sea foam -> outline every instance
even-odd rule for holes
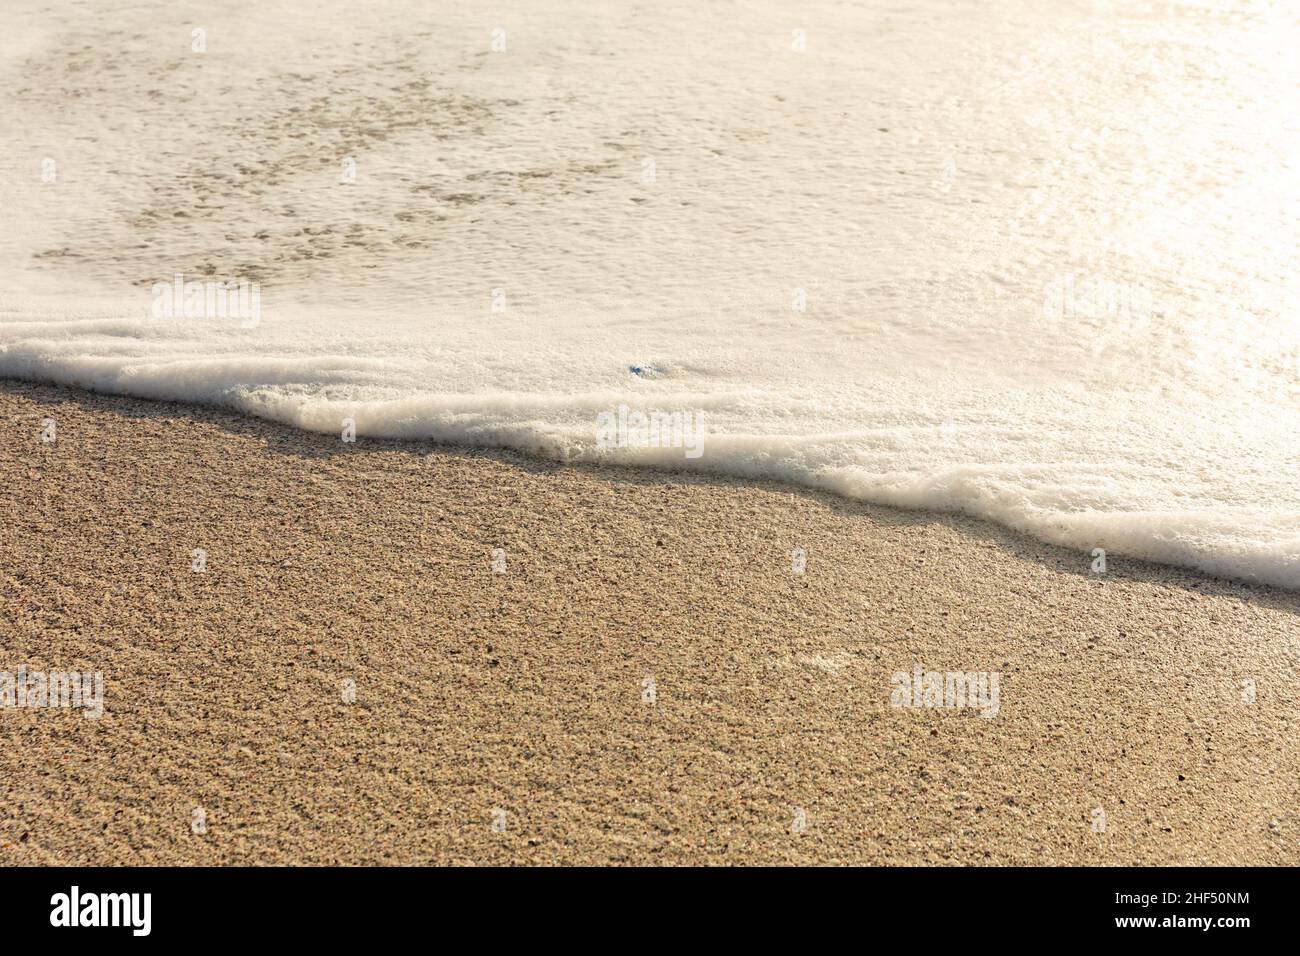
[[[16,228],[0,234],[0,376],[57,382],[114,394],[209,403],[316,432],[504,446],[550,457],[774,478],[878,504],[965,512],[1080,551],[1081,569],[1094,549],[1290,588],[1300,587],[1297,298],[1289,258],[1300,243],[1292,33],[1251,13],[1223,20],[1212,10],[1094,15],[1065,4],[1012,17],[922,0],[884,10],[812,3],[793,26],[784,4],[754,3],[740,13],[683,3],[637,18],[560,0],[513,12],[496,50],[492,25],[456,4],[233,5],[207,22],[205,53],[147,11],[110,3],[114,29],[22,0],[0,57],[7,86],[0,200]],[[188,281],[256,285],[256,317],[158,305],[159,284]],[[655,427],[705,422],[699,456]]]

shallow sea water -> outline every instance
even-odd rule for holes
[[[883,504],[962,510],[1071,547],[1108,551],[1300,588],[1300,298],[1295,270],[1300,234],[1298,14],[1281,3],[1000,2],[620,3],[549,0],[522,8],[476,4],[16,2],[0,44],[0,209],[0,373],[146,397],[198,400],[329,433],[351,418],[358,434],[503,444],[546,455],[776,477]],[[698,458],[679,447],[604,447],[596,423],[623,406],[702,419],[708,431]],[[156,284],[175,277],[258,283],[256,322],[211,315],[155,315]]]

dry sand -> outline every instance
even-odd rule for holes
[[[0,862],[41,864],[848,863],[1296,864],[1300,859],[1299,596],[1116,559],[1098,576],[1088,559],[964,517],[890,511],[772,484],[545,463],[510,454],[310,435],[217,411],[0,382],[0,668],[103,671],[107,711],[98,721],[72,710],[0,709]],[[932,670],[998,671],[999,712],[890,707],[891,675],[920,663]],[[807,549],[807,573],[792,574],[792,548]],[[43,418],[56,420],[57,442],[39,441]],[[492,549],[505,548],[506,573],[492,573]],[[207,572],[191,571],[193,549],[207,552]],[[195,808],[205,811],[206,833],[192,832]]]

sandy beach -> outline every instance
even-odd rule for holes
[[[9,381],[0,384],[0,670],[103,672],[104,714],[96,720],[72,709],[0,708],[0,861],[9,864],[1291,864],[1300,863],[1299,595],[1109,557],[1106,574],[1093,574],[1090,559],[960,516],[890,511],[772,483],[555,464],[502,452],[308,434],[214,410]],[[891,705],[892,675],[915,669],[997,673],[997,711]],[[794,549],[806,552],[806,570],[794,574]]]

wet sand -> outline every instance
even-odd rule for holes
[[[306,434],[216,410],[0,382],[0,670],[92,671],[104,674],[104,716],[93,720],[72,709],[0,708],[0,862],[44,864],[841,864],[1295,864],[1300,862],[1300,596],[1111,557],[1106,575],[1091,573],[1091,559],[965,517],[886,510],[771,483],[548,463],[510,453]],[[892,674],[924,670],[997,673],[998,709],[891,706]],[[43,419],[55,421],[56,441],[41,442]],[[805,573],[792,572],[795,548],[806,550]]]

